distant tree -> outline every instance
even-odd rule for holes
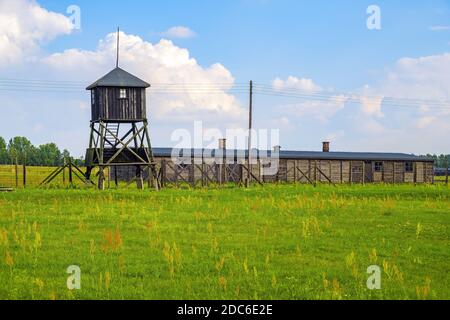
[[[79,157],[81,158],[74,159],[74,164],[79,167],[81,167],[85,165],[85,162],[83,157]]]
[[[440,168],[441,166],[441,168],[450,167],[450,155],[444,155],[442,161]]]
[[[0,137],[0,164],[5,164],[9,163],[8,159],[7,146],[6,142],[3,137]]]
[[[36,147],[25,137],[15,137],[9,140],[8,145],[3,137],[0,137],[0,164],[9,164],[17,162],[20,164],[24,164],[30,166],[59,166],[63,164],[65,158],[70,159],[78,166],[83,166],[84,162],[83,158],[74,159],[69,152],[66,148],[61,152],[57,145],[54,143],[49,143],[38,146],[40,147]]]
[[[67,149],[64,149],[62,153],[63,160],[64,159],[71,160],[73,164],[79,167],[85,166],[84,165],[84,161],[83,157],[78,158],[74,158]]]
[[[27,164],[27,157],[32,155],[33,151],[33,147],[31,143],[27,138],[23,137],[14,137],[9,141],[7,149],[9,158],[14,162],[16,162],[16,161],[21,164]]]
[[[434,159],[435,167],[440,168],[444,168],[447,166],[449,166],[450,168],[450,155],[445,155],[443,154],[439,155],[435,155],[427,154],[427,157]]]
[[[46,166],[58,166],[62,164],[63,156],[61,152],[55,143],[50,143],[48,144],[40,145],[37,151],[39,160],[39,165]]]
[[[446,165],[444,165],[445,163],[445,159],[446,159],[445,155],[442,154],[438,156],[437,162],[440,168],[441,167]]]
[[[72,160],[73,160],[73,159],[70,154],[70,152],[66,149],[64,149],[62,153],[62,155],[63,159]]]

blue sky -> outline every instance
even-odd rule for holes
[[[278,78],[286,89],[301,88],[309,80],[323,92],[340,93],[369,92],[373,95],[392,96],[407,99],[447,99],[450,95],[449,75],[450,63],[450,1],[439,0],[427,1],[374,1],[352,0],[330,1],[290,0],[170,1],[130,1],[19,0],[25,3],[32,3],[50,12],[65,15],[67,6],[74,4],[81,8],[82,29],[66,32],[60,21],[41,29],[47,31],[52,28],[59,31],[49,39],[33,38],[36,45],[31,48],[18,46],[24,51],[22,60],[1,64],[2,52],[0,43],[0,78],[64,79],[81,81],[87,85],[108,70],[105,54],[99,50],[99,41],[106,38],[119,25],[126,35],[139,37],[146,43],[157,45],[163,37],[169,39],[173,50],[185,49],[196,62],[201,74],[211,78],[213,72],[207,69],[219,62],[237,83],[254,82],[269,85]],[[281,145],[286,149],[320,149],[320,142],[326,139],[332,141],[332,149],[356,151],[395,151],[413,153],[431,153],[450,152],[450,142],[439,143],[435,142],[450,132],[448,112],[431,110],[422,105],[422,110],[393,108],[386,106],[365,106],[349,102],[344,105],[326,105],[273,97],[255,96],[255,127],[260,128],[276,128],[281,130]],[[77,154],[82,154],[87,140],[89,113],[84,106],[89,103],[89,97],[85,92],[67,94],[37,93],[22,93],[2,91],[10,109],[0,121],[0,136],[27,135],[36,144],[53,141]],[[194,110],[191,117],[173,122],[156,115],[152,128],[153,143],[158,146],[171,145],[170,134],[174,129],[182,127],[191,128],[194,120],[205,120],[205,126],[222,128],[245,126],[245,119],[225,119],[220,123],[215,119],[203,116],[210,106],[189,105],[190,101],[185,101],[184,107]],[[78,51],[86,65],[100,66],[96,74],[71,68],[55,67],[58,62],[52,54],[61,53],[72,61],[73,57],[63,53],[70,48]],[[124,66],[153,81],[155,72],[166,72],[171,75],[162,79],[176,79],[176,71],[156,68],[154,63],[140,67],[125,57]],[[368,30],[366,8],[374,3],[381,8],[382,30]],[[195,36],[187,38],[170,37],[163,33],[174,26],[183,26],[195,32]],[[8,14],[26,20],[13,7],[9,13],[8,0],[0,0]],[[235,95],[238,107],[245,113],[246,95]],[[154,103],[157,110],[166,108],[172,101],[168,98]],[[70,115],[72,124],[55,124],[62,115]],[[43,105],[39,112],[25,106],[37,102]],[[188,71],[181,67],[179,79],[189,79]],[[134,47],[130,52],[146,55]],[[289,77],[300,81],[293,83],[287,82]],[[412,58],[408,63],[403,63],[405,58]],[[216,100],[207,103],[222,104]]]
[[[116,1],[64,1],[44,0],[39,2],[47,9],[63,13],[70,4],[77,4],[82,10],[82,32],[58,39],[47,46],[48,51],[59,51],[69,47],[95,49],[99,39],[120,25],[123,30],[153,42],[159,40],[159,36],[153,34],[177,25],[189,27],[199,35],[193,39],[177,39],[175,43],[188,49],[201,65],[209,65],[218,61],[226,66],[240,83],[253,79],[260,82],[270,82],[274,76],[287,76],[297,74],[312,78],[326,86],[338,87],[342,90],[349,90],[368,81],[373,73],[405,56],[417,57],[450,51],[449,32],[430,32],[429,27],[450,24],[450,1],[425,1],[415,0],[406,2],[401,0],[379,1],[343,0],[339,1],[283,0],[243,0],[221,1],[200,0],[184,1],[156,1],[136,0],[128,2]],[[382,30],[373,32],[366,28],[366,8],[375,2],[382,10]]]

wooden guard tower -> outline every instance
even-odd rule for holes
[[[153,186],[158,190],[158,182],[156,176],[156,169],[150,140],[146,110],[146,89],[150,87],[148,83],[125,71],[118,66],[118,53],[116,68],[94,83],[87,88],[91,93],[91,117],[89,147],[86,153],[86,178],[90,179],[93,167],[98,167],[98,189],[105,189],[105,167],[115,169],[119,166],[135,166],[137,185],[139,189],[143,189],[143,170],[147,170]]]

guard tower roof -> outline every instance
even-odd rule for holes
[[[147,88],[151,85],[133,75],[118,67],[113,70],[86,88],[86,90],[91,90],[97,87],[121,87],[142,88]]]

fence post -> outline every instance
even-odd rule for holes
[[[352,185],[353,183],[353,161],[350,161],[349,166],[349,184]]]
[[[314,163],[314,181],[316,185],[317,182],[317,160],[315,160]]]
[[[446,158],[446,183],[448,186],[449,178],[449,164],[448,155]]]
[[[63,162],[63,185],[66,185],[66,163],[67,165],[66,161],[66,157],[64,157]]]
[[[151,166],[149,166],[147,167],[148,171],[147,184],[149,189],[153,187],[152,182],[152,170]]]
[[[27,165],[23,164],[23,187],[26,188],[27,182],[27,171],[26,166]]]
[[[18,188],[19,184],[19,180],[18,165],[18,160],[16,156],[15,163],[15,180],[16,188]]]
[[[362,163],[362,184],[364,185],[366,181],[365,172],[366,174],[366,164],[364,160]]]
[[[69,184],[71,185],[73,184],[72,167],[72,162],[69,158]]]
[[[111,187],[111,167],[109,167],[107,168],[108,176],[108,189],[112,188]]]
[[[166,161],[167,160],[163,159],[161,165],[162,166],[161,171],[161,187],[163,188],[165,187],[166,177]]]

